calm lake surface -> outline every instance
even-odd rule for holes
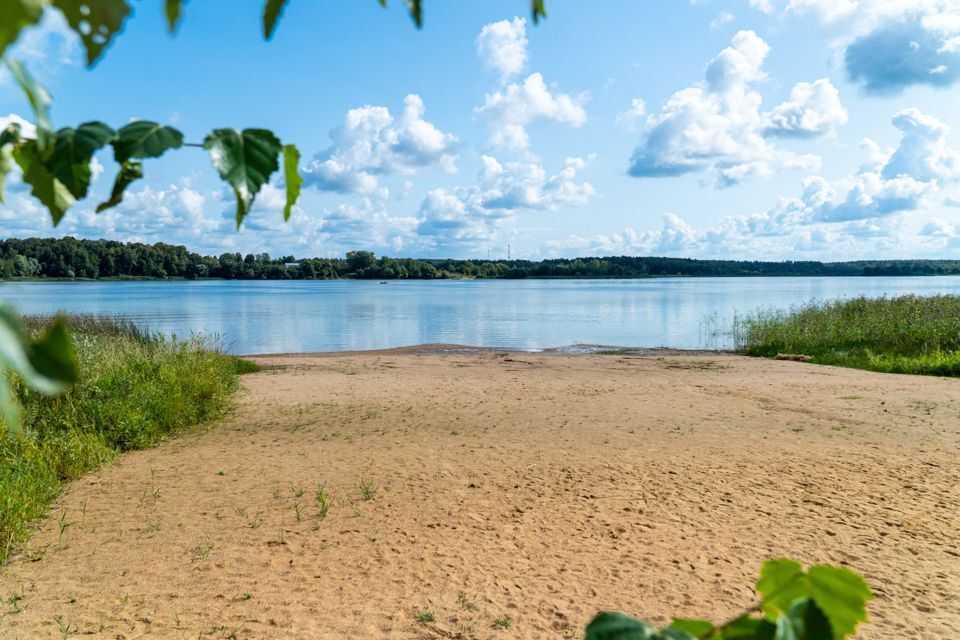
[[[706,340],[701,327],[709,317],[727,321],[735,314],[853,296],[960,293],[960,276],[937,277],[759,278],[681,278],[626,280],[392,281],[385,285],[374,281],[319,281],[33,282],[0,284],[0,298],[15,305],[21,313],[51,313],[59,311],[125,316],[151,329],[184,337],[195,332],[218,337],[229,351],[241,354],[378,349],[426,343],[453,343],[503,348],[540,349],[585,344],[651,347],[697,348],[727,346]]]

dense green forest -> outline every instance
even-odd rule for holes
[[[0,275],[3,279],[24,278],[111,278],[336,279],[340,278],[395,279],[592,277],[724,276],[864,276],[887,275],[960,275],[960,260],[902,260],[841,262],[791,261],[779,262],[708,260],[662,257],[596,257],[534,261],[427,259],[377,257],[368,251],[351,251],[343,258],[297,258],[288,256],[273,258],[266,254],[225,253],[217,257],[198,255],[183,247],[159,243],[152,245],[104,240],[81,240],[71,237],[0,240]]]

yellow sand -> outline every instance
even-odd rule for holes
[[[718,355],[582,356],[479,353],[438,355],[402,350],[377,353],[262,357],[269,370],[244,377],[237,407],[226,420],[148,451],[127,454],[115,465],[71,484],[37,534],[0,574],[0,596],[20,595],[19,613],[4,603],[0,638],[60,638],[63,624],[84,638],[577,638],[598,609],[620,609],[660,624],[677,615],[725,620],[753,602],[752,584],[763,559],[780,556],[849,566],[864,575],[877,594],[859,638],[960,638],[960,382]],[[319,522],[313,494],[319,484],[333,497],[329,515]],[[362,480],[377,491],[368,501],[360,494]],[[70,525],[58,540],[61,509]]]

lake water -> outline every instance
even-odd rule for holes
[[[14,304],[21,313],[51,313],[59,311],[125,316],[151,329],[181,336],[197,333],[218,336],[229,351],[242,354],[378,349],[426,343],[449,343],[521,349],[542,349],[579,344],[688,348],[723,346],[705,342],[701,329],[705,318],[730,319],[734,315],[765,308],[783,308],[807,302],[857,296],[952,293],[960,294],[960,277],[763,278],[681,278],[617,280],[392,281],[385,285],[374,281],[236,281],[32,282],[0,284],[0,299]]]

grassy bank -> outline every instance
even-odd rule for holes
[[[70,322],[81,371],[79,383],[57,397],[46,397],[30,390],[16,380],[12,381],[23,409],[23,433],[16,434],[0,425],[0,563],[29,533],[32,521],[43,514],[64,483],[102,465],[121,452],[154,445],[166,435],[220,415],[237,385],[236,374],[252,365],[222,353],[203,339],[174,340],[143,332],[134,325],[121,321],[90,317],[72,317]],[[29,331],[40,331],[48,320],[29,317],[26,322]]]
[[[828,303],[813,303],[785,311],[762,312],[734,321],[734,339],[737,350],[748,355],[772,357],[780,353],[809,355],[813,362],[885,372],[948,376],[960,376],[960,296],[943,295],[930,297],[907,296],[875,299],[861,298]]]

